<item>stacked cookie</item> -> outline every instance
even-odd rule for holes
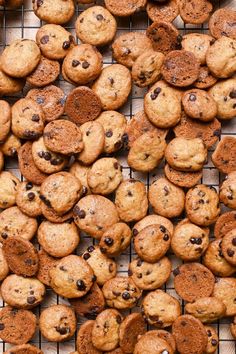
[[[106,353],[115,354],[172,354],[177,351],[182,354],[202,354],[216,352],[219,341],[215,328],[208,325],[224,317],[234,317],[230,327],[232,335],[236,339],[236,210],[236,138],[232,136],[221,137],[221,125],[236,117],[236,12],[232,9],[219,9],[212,14],[213,6],[209,0],[182,0],[156,1],[134,0],[124,1],[104,0],[104,6],[85,6],[74,23],[79,45],[71,33],[62,26],[73,19],[76,5],[73,0],[34,0],[33,10],[40,20],[47,22],[38,29],[35,40],[17,39],[4,49],[0,58],[0,140],[0,263],[1,296],[7,305],[0,310],[0,339],[15,346],[4,353],[16,353],[43,354],[41,350],[27,343],[34,337],[38,323],[42,336],[50,342],[62,342],[71,339],[76,332],[78,317],[89,319],[77,329],[76,354]],[[117,35],[117,17],[127,17],[145,9],[152,23],[145,33],[136,31]],[[132,89],[132,84],[147,90],[143,100],[143,108],[129,120],[119,111],[127,101]],[[212,150],[211,163],[226,177],[218,192],[213,186],[202,184],[203,169]],[[120,158],[121,153],[131,170],[146,174],[158,168],[163,174],[151,184],[148,190],[142,181],[125,177]],[[183,36],[172,23],[179,14],[185,23],[201,24],[209,19],[210,34],[189,33]],[[132,244],[136,255],[134,259],[129,258],[128,275],[122,277],[118,271],[118,260],[131,250]],[[20,181],[13,173],[4,169],[9,158],[17,158],[24,181]],[[47,288],[66,300],[65,304],[46,306]],[[111,44],[114,64],[103,66],[102,47]],[[173,275],[175,294],[168,294],[163,289]],[[67,94],[55,83],[61,74],[69,88]],[[10,106],[8,97],[24,89],[24,95]],[[38,320],[33,311],[41,303],[44,307]],[[172,260],[173,253],[182,265],[175,267]],[[210,240],[210,228],[214,224],[214,239]],[[222,213],[220,203],[232,210]],[[91,4],[91,0],[80,0],[79,4]],[[126,316],[127,310],[135,308],[135,312]],[[83,248],[85,238],[89,240],[89,244]],[[180,310],[183,299],[184,315]],[[147,331],[146,323],[153,327]]]

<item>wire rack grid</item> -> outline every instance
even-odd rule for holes
[[[36,31],[44,24],[34,14],[30,0],[26,0],[21,8],[16,10],[8,10],[4,8],[0,8],[0,53],[13,40],[21,38],[28,38],[35,39]],[[43,350],[45,354],[67,354],[76,350],[76,334],[70,341],[63,343],[49,343],[42,336],[38,329],[35,335],[31,342]],[[219,347],[216,352],[219,354],[236,354],[236,342],[232,337],[229,330],[230,319],[224,319],[212,324],[217,331],[219,338]],[[145,31],[150,22],[145,12],[142,12],[125,19],[117,19],[118,25],[117,36],[128,31]],[[143,98],[146,90],[133,86],[129,100],[120,111],[125,115],[127,119],[131,119],[134,114],[143,109]],[[126,159],[122,155],[118,155],[122,165],[124,178],[135,178],[143,181],[148,189],[152,181],[163,174],[163,164],[151,173],[146,175],[133,171],[128,167]],[[215,186],[217,189],[223,177],[213,165],[210,158],[212,151],[210,151],[208,162],[204,168],[202,183]],[[117,259],[118,267],[118,273],[127,274],[129,262],[136,256],[132,246]],[[63,303],[68,304],[67,300],[63,299],[56,295],[48,287],[45,301],[34,311],[38,317],[42,309],[53,304]],[[208,28],[206,24],[199,26],[185,25],[179,17],[173,22],[182,34],[191,32],[208,33]],[[87,6],[77,4],[75,14],[71,22],[65,26],[71,33],[75,35],[75,19]],[[222,131],[222,136],[227,135],[236,135],[236,122],[233,121],[223,124]],[[170,279],[163,288],[163,289],[170,294],[178,298],[182,305],[182,309],[184,312],[184,302],[179,298],[174,289],[172,275]],[[81,254],[90,244],[95,242],[89,236],[83,235],[82,240],[77,250],[77,254]],[[6,168],[10,170],[22,180],[24,179],[17,168],[17,161],[12,160],[6,162]],[[214,2],[215,9],[227,6],[232,7],[236,9],[236,0],[224,1],[218,0]],[[73,87],[60,76],[56,83],[67,94]],[[105,66],[113,63],[112,55],[109,47],[102,50]],[[29,88],[27,86],[22,93],[8,97],[9,102],[14,102],[20,97],[24,97]],[[168,255],[171,260],[173,265],[173,270],[181,262],[170,252]],[[1,341],[0,342],[0,353],[2,353],[11,346]],[[84,320],[83,318],[78,318],[78,328]],[[94,2],[100,5],[104,2],[99,0]],[[132,312],[141,310],[138,308],[133,308]],[[6,305],[0,300],[0,307]],[[222,204],[222,212],[227,210]]]

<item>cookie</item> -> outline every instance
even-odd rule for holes
[[[41,303],[44,297],[45,293],[45,288],[43,284],[39,280],[35,278],[27,278],[13,274],[11,274],[2,282],[1,289],[1,294],[4,301],[13,308],[28,309],[35,307]]]
[[[236,319],[234,316],[234,321],[230,326],[230,330],[233,337],[236,338]]]
[[[108,10],[101,6],[92,6],[92,7],[85,9],[78,17],[76,21],[75,26],[76,34],[80,41],[86,43],[96,46],[102,46],[106,45],[112,41],[116,33],[117,25],[116,20]]]
[[[66,222],[58,224],[47,221],[43,221],[40,225],[38,229],[37,236],[38,241],[42,248],[50,255],[54,257],[58,257],[59,258],[67,256],[75,250],[79,243],[80,238],[79,235],[79,230],[73,222]]]
[[[125,277],[117,276],[107,281],[104,285],[102,289],[106,302],[109,307],[113,307],[117,309],[127,309],[135,307],[142,293],[140,289],[136,285],[130,277]]]
[[[150,352],[150,348],[152,348],[157,354],[166,353],[173,354],[173,352],[172,348],[169,344],[168,342],[156,335],[156,331],[151,330],[145,334],[140,337],[136,345],[135,344],[134,354],[147,354]]]
[[[236,279],[228,277],[229,278],[219,278],[215,284],[214,288],[213,295],[224,303],[226,307],[226,316],[235,316],[236,314],[236,306],[235,302],[236,288]]]
[[[194,186],[199,182],[202,177],[202,171],[192,172],[178,171],[174,169],[167,163],[164,168],[165,175],[168,180],[177,186],[181,187],[190,188]]]
[[[125,66],[118,64],[113,64],[108,66],[103,69],[100,76],[95,82],[92,87],[92,88],[95,93],[100,98],[103,110],[116,110],[122,106],[126,102],[131,91],[131,75],[129,70]]]
[[[105,232],[103,234],[99,243],[99,245],[101,252],[105,254],[109,257],[112,257],[117,256],[124,251],[130,245],[131,239],[131,230],[127,224],[121,222],[113,225],[107,228]]]
[[[236,35],[235,26],[236,16],[235,11],[231,8],[223,8],[216,10],[212,15],[209,21],[209,29],[212,36],[218,39],[223,36],[229,37],[233,39],[236,39]]]
[[[37,251],[31,242],[21,237],[8,237],[3,243],[3,247],[2,249],[7,262],[10,269],[13,273],[26,277],[32,277],[37,273],[39,260]]]
[[[216,331],[215,328],[214,328],[210,326],[204,326],[206,330],[208,338],[208,343],[205,351],[206,353],[207,354],[215,353],[219,344],[219,339]]]
[[[180,16],[185,23],[196,24],[202,24],[208,20],[211,13],[213,9],[213,5],[210,1],[200,0],[190,0],[192,1],[184,0],[180,0],[179,3],[179,8]]]
[[[21,182],[17,188],[16,199],[16,203],[18,207],[22,212],[31,217],[36,217],[42,214],[41,207],[42,201],[41,203],[40,196],[40,187],[30,182]]]
[[[154,22],[159,21],[163,21],[172,22],[177,17],[179,13],[178,4],[176,0],[171,0],[166,3],[148,1],[146,9],[149,18]]]
[[[198,120],[189,118],[182,110],[181,120],[173,129],[176,137],[182,137],[186,139],[193,139],[200,138],[208,149],[216,143],[221,135],[221,124],[216,118],[209,122],[205,122]]]
[[[165,55],[168,53],[181,47],[181,42],[182,38],[179,34],[178,30],[175,26],[170,23],[166,21],[155,21],[154,23],[147,28],[146,32],[147,38],[151,39],[153,48],[155,51],[163,53]]]
[[[9,237],[15,236],[25,238],[23,239],[29,240],[35,235],[38,225],[36,219],[30,217],[21,212],[18,207],[14,206],[5,210],[0,213],[0,241],[3,242]]]
[[[217,321],[219,319],[224,316],[226,311],[226,307],[222,301],[214,297],[202,297],[204,298],[197,299],[195,302],[186,304],[185,309],[187,313],[197,318],[203,323],[208,323]]]
[[[88,194],[91,194],[91,192],[88,185],[87,180],[88,170],[89,172],[90,167],[82,165],[77,161],[75,161],[71,166],[69,170],[69,172],[77,178],[81,182],[82,186],[82,195],[80,196],[84,196]]]
[[[206,64],[206,55],[208,48],[215,42],[214,38],[209,35],[200,33],[191,33],[184,35],[181,42],[182,48],[183,49],[185,50],[193,53],[200,63],[202,65]]]
[[[38,87],[43,87],[52,83],[57,79],[60,73],[60,65],[58,61],[54,60],[47,59],[46,57],[42,56],[37,66],[33,72],[28,76],[27,76],[26,80],[30,85]]]
[[[8,171],[3,171],[1,172],[0,173],[0,208],[5,209],[6,209],[15,205],[16,201],[16,196],[17,188],[20,183],[19,179],[12,173]]]
[[[123,147],[123,142],[124,144],[123,138],[126,128],[126,119],[124,115],[118,112],[114,111],[103,111],[99,116],[96,121],[100,123],[103,127],[105,133],[105,137],[104,152],[110,154],[119,150]]]
[[[135,13],[138,12],[145,7],[146,3],[146,0],[129,0],[127,3],[125,0],[121,0],[118,2],[114,0],[105,0],[105,5],[106,7],[113,15],[122,17],[126,17],[130,16]]]
[[[147,172],[151,171],[158,166],[161,162],[164,156],[165,149],[167,145],[165,139],[159,135],[158,130],[153,132],[149,132],[145,133],[138,138],[133,144],[129,151],[127,159],[128,165],[133,169],[138,171]]]
[[[176,345],[175,340],[173,336],[170,332],[167,331],[162,329],[157,329],[159,330],[153,330],[146,333],[151,333],[148,335],[152,336],[153,334],[159,338],[160,338],[166,341],[170,346],[173,350],[175,353],[176,349]]]
[[[129,32],[120,35],[112,44],[112,51],[114,59],[119,63],[128,67],[128,68],[132,68],[133,65],[137,58],[144,53],[152,49],[152,44],[151,40],[147,37],[145,33],[139,32]]]
[[[0,100],[0,123],[1,127],[0,136],[0,143],[3,143],[6,139],[10,131],[11,123],[11,108],[8,102],[4,100]]]
[[[166,283],[170,276],[171,272],[171,261],[166,257],[164,257],[155,263],[151,263],[143,261],[139,258],[135,259],[129,263],[129,268],[128,273],[138,287],[142,290],[154,290],[161,287]]]
[[[174,229],[174,227],[171,221],[163,216],[153,214],[151,215],[146,216],[135,224],[132,231],[134,237],[135,236],[136,236],[138,232],[139,232],[145,228],[146,227],[154,224],[158,224],[163,226],[167,229],[171,236],[172,237]]]
[[[7,261],[4,254],[2,250],[2,246],[0,246],[0,281],[4,280],[7,276],[9,272],[9,268],[7,262]]]
[[[144,320],[141,314],[139,313],[133,313],[129,315],[128,315],[121,324],[120,326],[119,333],[119,343],[121,348],[124,353],[133,353],[134,348],[138,340],[138,337],[146,333],[146,328]]]
[[[232,229],[236,228],[236,211],[229,211],[231,212],[226,212],[220,215],[216,222],[214,229],[214,234],[215,238],[223,238],[225,234],[232,230]]]
[[[71,222],[73,219],[73,209],[70,209],[69,211],[62,215],[55,212],[53,208],[50,207],[43,203],[41,204],[42,212],[43,216],[49,221],[54,223],[58,223]]]
[[[208,246],[209,242],[209,230],[201,228],[198,226],[187,221],[186,223],[181,224],[177,224],[171,239],[171,247],[176,256],[185,261],[194,261],[199,259],[205,252]]]
[[[93,270],[92,269],[83,258],[76,255],[70,255],[63,258],[57,263],[55,267],[50,270],[51,286],[54,291],[61,296],[68,298],[78,298],[83,296],[89,291],[92,286],[95,279],[94,278]]]
[[[200,263],[186,263],[177,268],[173,271],[174,277],[175,275],[174,282],[174,286],[176,291],[180,297],[184,300],[189,302],[193,302],[200,298],[211,296],[213,292],[214,288],[215,278],[211,271]]]
[[[148,118],[153,124],[159,128],[169,128],[176,125],[179,121],[181,117],[181,102],[178,97],[174,89],[168,86],[164,87],[160,87],[159,82],[157,82],[148,92],[145,96],[144,101],[144,110]]]
[[[162,74],[165,80],[169,83],[174,86],[180,87],[184,87],[188,86],[192,84],[197,80],[199,73],[200,66],[198,60],[193,53],[185,50],[176,50],[167,54],[164,61],[162,68]]]
[[[74,14],[75,10],[75,6],[73,0],[66,1],[62,0],[56,1],[56,2],[52,0],[46,0],[40,1],[34,0],[33,3],[33,9],[36,16],[41,20],[49,23],[58,24],[64,24],[70,21],[72,18]]]
[[[89,320],[91,321],[87,321],[80,326],[77,336],[76,342],[76,346],[79,352],[75,352],[77,353],[92,354],[102,354],[102,352],[94,347],[92,343],[92,332],[95,322],[96,321]]]
[[[7,95],[16,93],[20,92],[23,88],[25,84],[25,80],[22,78],[20,79],[14,78],[8,75],[1,69],[1,64],[0,66],[0,95]]]
[[[118,345],[119,341],[119,331],[120,325],[122,321],[122,316],[117,310],[113,309],[107,309],[100,313],[97,317],[94,324],[92,331],[92,344],[98,349],[102,351],[107,351],[115,349]]]
[[[215,84],[211,89],[210,87],[209,93],[210,93],[217,104],[218,111],[217,116],[219,119],[226,120],[234,118],[236,113],[236,79],[234,78],[232,79],[225,80]]]
[[[66,98],[63,91],[58,87],[53,85],[50,85],[40,89],[31,89],[27,94],[27,98],[30,98],[40,105],[44,113],[46,122],[50,122],[51,121],[59,118],[64,112],[64,107]]]
[[[83,231],[87,233],[91,236],[97,239],[101,238],[105,230],[119,221],[118,211],[117,213],[116,207],[110,200],[102,196],[98,195],[88,195],[79,200],[79,201],[74,208],[74,218],[75,222],[79,227]]]
[[[176,341],[177,350],[183,354],[200,354],[204,352],[207,346],[208,340],[207,334],[205,328],[201,322],[197,319],[190,315],[182,315],[177,318],[173,324],[172,333]]]
[[[144,297],[142,304],[142,312],[144,317],[148,323],[157,327],[162,328],[168,327],[172,325],[175,320],[181,315],[181,307],[179,301],[175,298],[161,290],[157,290],[151,292]]]
[[[22,344],[24,345],[19,345],[12,347],[8,350],[3,353],[5,354],[39,354],[43,354],[43,352],[38,348],[32,345],[28,344]]]
[[[99,287],[95,281],[91,288],[87,294],[80,298],[74,299],[70,299],[70,303],[74,310],[77,315],[89,318],[95,318],[98,314],[104,310],[105,306],[105,300],[102,291]]]
[[[222,240],[222,251],[223,255],[227,262],[234,266],[236,266],[236,229],[234,229],[225,234],[225,235]]]
[[[76,328],[77,323],[75,314],[72,308],[68,306],[59,304],[61,305],[54,305],[50,306],[42,311],[40,315],[39,322],[39,328],[42,334],[48,341],[53,342],[61,342],[69,339],[75,334]]]
[[[36,41],[43,55],[49,59],[58,60],[63,59],[69,51],[70,49],[74,47],[75,42],[74,38],[69,31],[68,31],[63,27],[59,25],[53,24],[46,24],[39,28],[36,34]]]
[[[34,70],[38,64],[41,56],[40,50],[36,43],[32,40],[26,39],[19,39],[12,42],[6,47],[2,53],[1,58],[1,69],[8,75],[12,77],[19,78],[23,78],[30,74]]]
[[[38,272],[36,275],[37,279],[47,286],[50,286],[50,271],[57,263],[58,261],[59,260],[50,256],[42,249],[38,252],[39,262],[39,267]]]
[[[87,249],[82,255],[83,259],[87,262],[92,269],[95,275],[96,279],[98,285],[102,286],[106,282],[112,278],[116,276],[117,268],[117,266],[114,260],[109,258],[104,254],[103,254],[98,246],[94,246],[90,245]]]
[[[199,89],[205,89],[211,87],[217,82],[217,78],[213,76],[210,72],[209,68],[206,66],[201,66],[199,70],[199,74],[198,79],[194,82],[193,86]]]
[[[235,267],[226,261],[222,252],[222,241],[223,240],[219,239],[211,242],[208,247],[203,258],[203,262],[206,267],[210,270],[217,276],[223,277],[227,277],[233,275],[236,271],[236,267]]]
[[[9,306],[1,308],[0,315],[0,336],[3,341],[9,343],[18,345],[26,343],[31,340],[35,333],[36,329],[36,324],[37,322],[36,317],[31,311],[20,309],[15,309]]]
[[[227,78],[231,76],[235,73],[236,67],[235,59],[236,51],[236,40],[223,36],[215,41],[215,42],[208,50],[206,56],[206,63],[210,70],[213,75],[219,78]],[[216,59],[220,56],[221,60]]]
[[[178,216],[182,213],[184,209],[185,195],[182,189],[176,186],[169,181],[165,178],[160,178],[153,182],[150,187],[148,197],[149,197],[149,201],[153,208],[156,213],[168,218],[170,218]]]
[[[129,179],[122,182],[116,191],[115,202],[118,214],[121,220],[125,222],[137,221],[141,219],[146,216],[148,208],[148,201],[145,186],[142,182],[133,179]]]
[[[21,142],[19,138],[14,135],[15,134],[10,133],[3,144],[1,144],[1,151],[4,155],[5,156],[12,157],[16,157],[21,146]]]
[[[82,85],[87,84],[92,81],[96,79],[99,75],[102,69],[102,56],[96,48],[89,44],[80,44],[80,45],[73,47],[66,56],[63,63],[63,67],[66,75],[71,80],[77,84]]]
[[[222,202],[228,207],[232,209],[236,209],[236,193],[235,184],[236,172],[232,172],[230,173],[229,173],[226,180],[224,180],[220,187],[220,201]]]
[[[226,174],[236,170],[236,138],[232,136],[226,136],[221,139],[212,155],[212,161],[215,167],[221,172],[226,173]]]
[[[41,186],[40,191],[40,198],[46,206],[50,207],[56,211],[59,215],[63,215],[71,209],[78,200],[80,196],[81,184],[78,179],[68,172],[58,172],[46,178],[46,179]]]

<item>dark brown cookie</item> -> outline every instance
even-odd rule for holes
[[[216,168],[221,172],[226,173],[226,174],[236,170],[236,138],[232,136],[227,136],[222,138],[222,139],[217,146],[213,154],[212,155],[212,161]]]
[[[157,329],[159,330],[155,330],[155,335],[162,339],[164,339],[172,348],[175,354],[176,348],[176,344],[174,336],[169,332],[165,330],[161,329]],[[147,333],[149,333],[148,331]]]
[[[183,50],[174,50],[166,55],[162,68],[162,74],[165,80],[169,83],[175,86],[180,87],[185,87],[190,85],[194,83],[197,79],[199,75],[200,64],[193,53]]]
[[[96,321],[89,320],[91,321],[87,321],[82,325],[81,325],[77,335],[76,344],[77,349],[79,353],[90,354],[102,354],[102,352],[94,347],[92,343],[92,332],[95,322]]]
[[[0,338],[5,342],[18,345],[27,343],[34,336],[36,329],[37,320],[35,315],[31,311],[20,309],[16,309],[9,306],[1,308],[0,315]]]
[[[216,222],[214,229],[214,235],[218,240],[218,238],[222,238],[230,231],[234,229],[236,229],[236,211],[229,211],[231,212],[222,213],[224,214],[220,215]]]
[[[120,326],[119,335],[119,342],[120,346],[124,353],[133,353],[134,349],[135,346],[138,340],[138,336],[145,334],[146,330],[146,328],[144,320],[141,314],[142,313],[131,313],[133,314],[128,315],[121,324]]]
[[[163,3],[154,2],[151,0],[149,0],[147,4],[146,10],[149,17],[153,22],[158,21],[163,21],[172,22],[178,15],[179,14],[178,3],[176,0],[172,0],[166,1]]]
[[[60,65],[58,61],[47,59],[47,58],[43,56],[42,55],[39,63],[34,71],[28,76],[26,80],[30,85],[38,87],[43,87],[55,81],[59,75],[60,71]]]
[[[181,354],[200,354],[204,353],[208,342],[207,334],[204,326],[199,320],[194,317],[190,315],[183,315],[178,317],[173,324],[172,331],[174,337],[176,341],[177,349]]]
[[[208,20],[209,16],[213,9],[213,5],[207,0],[179,0],[179,7],[180,15],[183,20],[185,23],[196,24],[201,24]]]
[[[77,315],[86,317],[90,319],[96,317],[100,312],[104,310],[105,306],[105,300],[102,291],[99,287],[96,282],[95,282],[87,294],[81,298],[71,299],[70,298],[70,303],[74,309]]]
[[[209,21],[209,29],[212,36],[218,39],[222,36],[226,36],[232,38],[232,39],[236,39],[236,25],[235,27],[236,19],[236,14],[235,9],[231,8],[223,8],[216,10],[211,17]]]
[[[173,184],[174,184],[180,187],[183,187],[190,188],[196,185],[202,177],[202,170],[196,172],[192,172],[178,171],[174,169],[167,163],[166,164],[164,169],[165,175]]]
[[[81,86],[71,91],[68,96],[66,101],[65,110],[66,114],[69,116],[70,120],[76,124],[80,125],[86,122],[91,121],[97,118],[101,112],[102,107],[101,106],[101,102],[98,96],[89,88],[85,86]]]
[[[3,251],[9,267],[11,271],[18,275],[27,276],[34,276],[38,269],[38,254],[31,242],[20,237],[9,237],[4,241],[3,246]]]
[[[181,298],[188,302],[192,302],[202,297],[206,297],[211,295],[213,291],[214,287],[215,279],[214,275],[206,267],[199,263],[188,263],[182,265],[174,270],[173,273],[175,277],[174,280],[174,286],[176,291]]]
[[[199,75],[197,80],[195,81],[193,85],[197,88],[201,89],[205,89],[210,87],[214,85],[217,81],[217,77],[216,79],[210,72],[209,68],[206,66],[201,66],[199,71]]]
[[[38,253],[39,263],[39,267],[36,276],[42,283],[48,286],[50,286],[50,275],[49,273],[52,268],[57,264],[58,260],[58,259],[55,258],[46,253],[42,248]]]
[[[165,21],[157,21],[152,24],[152,25],[148,27],[146,33],[147,37],[151,39],[153,45],[153,49],[156,51],[163,52],[161,53],[166,54],[181,47],[181,38],[183,38],[179,35],[179,31],[170,23]]]
[[[4,354],[43,354],[43,352],[38,348],[32,345],[28,344],[22,344],[24,345],[19,345],[12,347],[3,353]]]

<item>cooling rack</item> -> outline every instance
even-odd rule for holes
[[[43,23],[34,14],[30,0],[26,0],[21,8],[16,10],[7,10],[0,6],[0,52],[13,40],[21,38],[26,38],[35,39],[36,32]],[[219,347],[216,353],[221,354],[236,354],[236,342],[232,337],[229,330],[230,319],[223,319],[212,324],[217,331],[219,338]],[[70,341],[63,343],[49,343],[42,336],[38,329],[35,335],[31,342],[43,350],[44,354],[68,354],[76,349],[75,344],[76,334]],[[118,27],[117,36],[128,31],[145,31],[150,22],[145,12],[142,12],[125,19],[117,19],[118,23]],[[133,171],[128,167],[126,160],[122,154],[118,155],[122,165],[124,178],[135,178],[143,181],[148,189],[152,181],[163,174],[163,163],[155,170],[149,174],[144,174]],[[143,98],[146,90],[133,86],[129,100],[120,111],[125,115],[128,120],[143,107]],[[211,161],[210,156],[215,147],[213,147],[209,152],[208,162],[204,167],[202,183],[215,186],[217,190],[223,177],[213,165]],[[131,245],[118,259],[118,273],[125,275],[127,274],[129,262],[136,256]],[[185,25],[179,17],[174,21],[174,25],[179,29],[181,34],[192,32],[208,33],[208,29],[207,25]],[[54,294],[52,290],[48,288],[46,298],[42,305],[36,308],[35,312],[38,317],[42,309],[53,304],[68,303],[66,300]],[[236,120],[224,123],[222,129],[222,136],[232,135],[236,135]],[[65,26],[71,33],[75,35],[75,19],[87,6],[81,5],[77,5],[75,14],[71,22]],[[86,235],[82,235],[80,244],[76,252],[80,255],[90,244],[96,242]],[[184,302],[179,298],[174,289],[172,275],[170,279],[162,289],[179,299],[182,305],[182,312],[184,309]],[[22,180],[24,179],[17,168],[17,160],[6,161],[6,169],[10,170]],[[215,9],[222,7],[227,7],[236,8],[236,0],[230,0],[228,1],[214,1]],[[72,85],[64,81],[61,75],[55,84],[62,88],[66,95],[73,87]],[[102,52],[104,59],[104,66],[111,64],[113,61],[110,48],[105,48]],[[20,97],[24,97],[29,88],[25,87],[23,92],[6,98],[13,103]],[[168,255],[172,262],[173,269],[181,262],[170,252]],[[0,353],[3,353],[10,346],[0,340]],[[83,318],[78,318],[78,328],[84,320]],[[132,312],[141,310],[138,307],[131,310]],[[101,5],[104,1],[95,1],[95,3]],[[225,206],[221,205],[222,212],[226,210]],[[5,306],[0,298],[0,307]],[[148,213],[153,213],[150,209]]]

